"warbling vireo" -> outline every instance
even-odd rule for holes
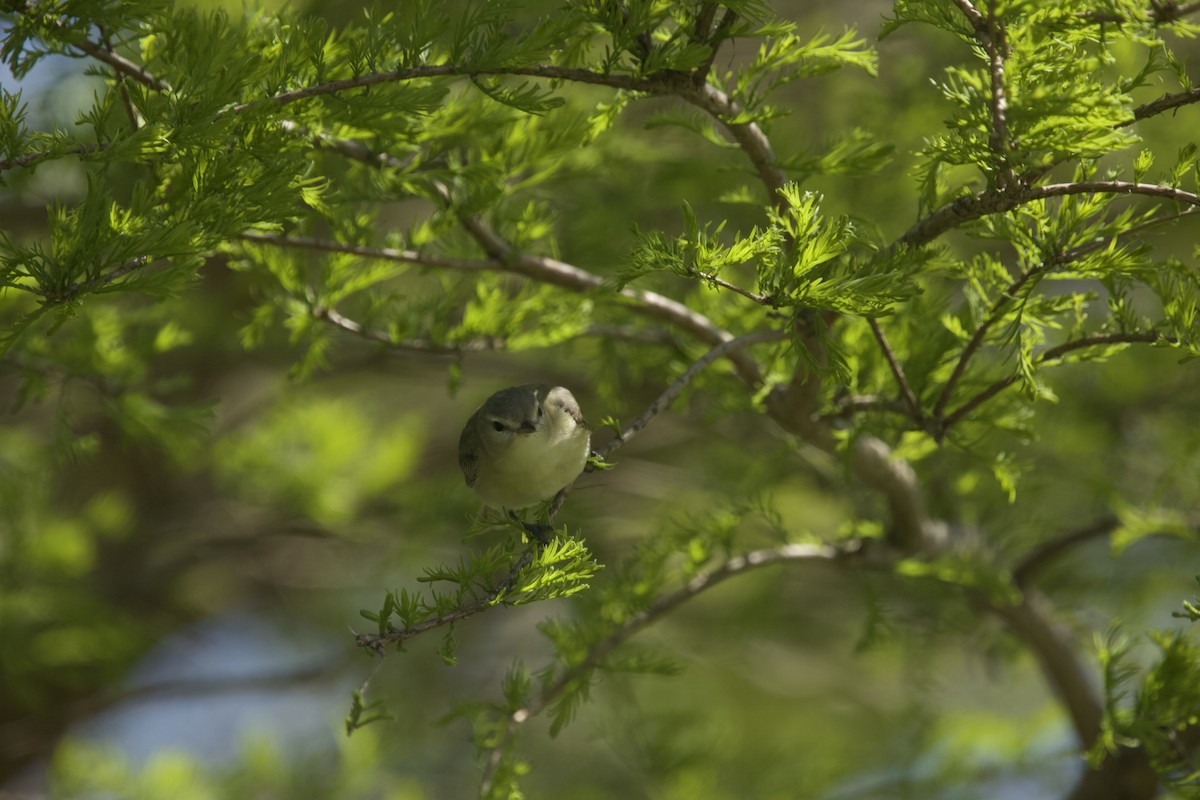
[[[590,447],[590,430],[570,390],[543,384],[527,384],[502,389],[487,399],[468,420],[459,439],[459,462],[468,486],[474,489],[485,505],[512,511],[526,508],[553,497],[578,477],[585,467]]]

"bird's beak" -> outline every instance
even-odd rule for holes
[[[522,433],[527,434],[536,432],[537,428],[533,420],[528,420],[523,421],[520,427],[515,431],[518,433]]]

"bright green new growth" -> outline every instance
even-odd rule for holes
[[[187,300],[227,264],[245,291],[237,345],[250,350],[288,347],[295,379],[335,370],[341,342],[361,338],[390,353],[449,357],[451,385],[488,354],[536,351],[593,381],[593,427],[637,387],[679,388],[628,430],[637,435],[683,393],[722,418],[749,411],[779,440],[790,473],[808,463],[847,503],[841,533],[815,536],[767,454],[722,486],[717,510],[651,533],[613,564],[599,564],[579,519],[539,547],[511,526],[471,540],[456,564],[425,568],[418,586],[387,591],[356,643],[379,656],[438,629],[446,664],[457,662],[456,622],[500,608],[570,599],[539,627],[554,656],[540,671],[514,666],[495,701],[467,702],[453,713],[472,722],[485,797],[518,797],[530,767],[517,752],[525,720],[545,714],[556,734],[578,715],[602,673],[676,674],[679,658],[626,641],[718,583],[780,564],[850,567],[919,589],[948,586],[973,615],[998,617],[1044,667],[1078,744],[1105,785],[1118,785],[1126,751],[1179,791],[1195,783],[1200,654],[1193,631],[1152,633],[1153,663],[1135,669],[1123,640],[1098,644],[1104,694],[1087,687],[1090,663],[1070,641],[1055,640],[1032,578],[1058,551],[1028,534],[1021,509],[1024,446],[1053,432],[1038,426],[1067,363],[1094,369],[1128,348],[1170,348],[1181,361],[1200,353],[1196,222],[1200,209],[1200,157],[1193,137],[1142,128],[1196,108],[1188,61],[1172,49],[1198,33],[1195,3],[897,0],[880,34],[946,48],[944,69],[931,67],[937,111],[888,124],[859,108],[802,108],[806,92],[843,72],[886,80],[889,68],[859,30],[809,31],[766,2],[576,2],[530,10],[515,2],[409,1],[338,27],[292,12],[238,17],[160,2],[7,3],[2,58],[19,78],[52,53],[82,60],[99,73],[93,102],[70,129],[37,129],[22,93],[0,92],[0,188],[32,198],[31,176],[56,164],[78,175],[78,188],[51,203],[44,237],[0,229],[0,355],[21,380],[19,405],[53,400],[60,383],[90,386],[125,436],[325,525],[344,523],[413,471],[419,440],[401,427],[352,430],[353,452],[327,434],[349,407],[333,403],[285,412],[257,438],[230,437],[206,451],[212,403],[194,397],[164,355],[197,340],[227,341]],[[32,557],[48,586],[83,571],[102,526],[34,525],[42,499],[11,487],[39,485],[56,454],[4,433],[8,531],[45,530],[40,556],[28,532],[0,553],[6,570]],[[1108,517],[1078,537],[1110,536],[1116,551],[1153,534],[1196,540],[1194,471],[1125,498],[1114,489]],[[134,629],[107,657],[114,670],[135,658],[144,632],[96,608],[90,626]],[[85,458],[98,447],[62,409],[57,458]],[[353,695],[346,733],[391,717],[364,687]],[[50,613],[0,622],[0,640],[51,624]],[[4,663],[6,684],[37,687],[35,667]],[[892,622],[873,600],[864,643]],[[355,477],[354,491],[319,485],[333,468]],[[291,446],[306,456],[276,472],[269,456]],[[649,187],[640,176],[657,164],[669,180]],[[617,475],[623,437],[602,454]],[[85,604],[69,591],[59,600],[74,610]],[[360,458],[373,441],[389,453]],[[821,116],[819,138],[803,116]]]

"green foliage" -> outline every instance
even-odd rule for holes
[[[1154,662],[1145,667],[1133,663],[1130,640],[1115,636],[1099,644],[1101,661],[1105,668],[1106,703],[1102,734],[1088,756],[1094,764],[1116,754],[1119,748],[1140,747],[1145,749],[1156,771],[1169,786],[1183,792],[1194,790],[1200,772],[1190,754],[1200,712],[1200,647],[1180,632],[1150,632],[1148,638],[1157,651]]]
[[[372,604],[356,644],[388,659],[353,696],[342,725],[363,751],[299,792],[277,754],[264,752],[218,776],[177,755],[138,768],[78,744],[59,747],[54,778],[65,795],[360,795],[351,766],[380,775],[375,745],[396,733],[382,681],[398,659],[424,670],[415,637],[434,639],[434,665],[480,658],[478,615],[538,613],[538,645],[508,634],[485,642],[510,667],[494,700],[466,699],[449,719],[470,723],[485,796],[576,795],[579,787],[538,769],[527,721],[544,715],[559,747],[629,674],[691,681],[685,607],[724,581],[753,587],[717,598],[702,652],[732,658],[772,693],[795,672],[789,648],[838,664],[862,612],[839,607],[845,584],[870,597],[861,641],[875,658],[894,639],[944,636],[1008,656],[979,616],[1003,620],[1040,662],[1076,649],[1059,627],[1019,628],[1038,603],[1029,568],[1099,533],[1111,533],[1111,556],[1165,533],[1187,548],[1196,542],[1195,371],[1175,363],[1199,354],[1200,286],[1194,231],[1200,208],[1200,151],[1195,142],[1194,5],[1105,0],[982,2],[897,0],[872,46],[853,24],[825,33],[797,3],[637,0],[563,3],[417,0],[333,20],[301,10],[206,11],[173,2],[7,3],[0,57],[17,79],[32,80],[53,54],[92,74],[80,107],[63,112],[28,88],[0,91],[0,203],[45,220],[0,224],[0,363],[18,415],[0,437],[0,640],[25,643],[0,654],[0,726],[57,739],[70,720],[48,712],[100,695],[159,637],[193,619],[278,593],[296,614],[295,594],[340,582],[331,616],[341,635],[347,606]],[[465,499],[451,452],[465,410],[447,396],[499,377],[570,383],[584,402],[600,449],[653,399],[640,450],[589,459],[595,491],[571,493],[546,542],[532,525],[484,520],[464,543]],[[938,777],[982,772],[989,742],[1015,762],[1030,756],[1019,724],[964,712],[931,722],[942,702],[904,694],[945,666],[923,652],[894,695],[920,707],[930,741],[804,765],[812,786],[769,786],[761,761],[815,750],[813,718],[796,713],[795,752],[688,749],[660,735],[645,760],[675,781],[638,789],[663,796],[845,794],[877,770],[907,780],[920,757]],[[1092,700],[1104,730],[1078,747],[1098,767],[1130,749],[1146,755],[1164,787],[1194,783],[1200,656],[1192,632],[1151,633],[1152,664],[1115,636],[1099,647],[1106,694],[1055,684],[1051,697]],[[1050,594],[1067,606],[1123,608],[1084,579],[1104,568],[1088,556]],[[1069,456],[1071,442],[1088,442],[1114,474],[1098,481]],[[1155,575],[1129,559],[1128,596],[1152,606]],[[796,561],[835,574],[797,583],[781,576]],[[320,529],[296,551],[272,543],[299,528]],[[870,707],[878,675],[842,687]],[[629,641],[654,623],[669,630],[656,645]],[[1069,533],[1102,512],[1118,522]],[[744,777],[736,786],[709,780],[721,770]],[[857,583],[833,564],[876,576]],[[761,702],[777,715],[782,689]]]

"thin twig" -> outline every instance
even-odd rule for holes
[[[542,713],[557,701],[564,693],[603,665],[604,660],[618,647],[634,635],[693,598],[733,577],[775,564],[820,562],[834,563],[861,553],[861,543],[854,542],[841,545],[789,544],[778,547],[754,551],[732,558],[715,568],[696,576],[674,592],[663,596],[641,611],[631,616],[605,638],[590,647],[583,657],[560,673],[555,680],[547,685],[527,704],[511,713],[488,761],[488,768],[480,781],[485,787],[489,784],[511,737],[521,725]]]
[[[1115,181],[1092,181],[1043,185],[1020,190],[989,190],[962,198],[939,208],[917,222],[896,240],[888,250],[903,246],[918,247],[928,244],[947,231],[990,214],[1004,213],[1032,200],[1079,194],[1139,194],[1164,198],[1192,205],[1200,205],[1200,197],[1192,193],[1160,185]]]
[[[49,159],[69,155],[82,157],[101,152],[109,146],[106,142],[73,147],[64,151],[44,150],[0,160],[0,172],[15,168],[20,168],[32,166]]]
[[[750,333],[721,343],[715,346],[689,366],[682,375],[669,385],[657,399],[632,423],[620,432],[616,438],[597,451],[599,455],[606,457],[638,434],[658,414],[667,408],[682,392],[691,381],[713,362],[735,350],[757,344],[785,339],[787,335],[784,331],[769,330]]]
[[[700,279],[715,286],[731,291],[748,299],[758,304],[774,308],[778,305],[774,298],[764,295],[758,294],[725,280],[714,274],[707,273],[700,270],[692,269],[691,274]]]
[[[119,73],[127,76],[150,88],[160,92],[170,91],[169,85],[155,76],[143,67],[127,59],[101,44],[85,40],[71,44],[87,55],[112,67]]]
[[[385,332],[367,327],[358,322],[343,315],[335,309],[320,306],[312,311],[314,318],[328,323],[340,329],[365,339],[378,342],[385,345],[390,349],[430,355],[449,356],[460,356],[468,352],[483,352],[496,351],[505,349],[504,341],[499,339],[483,339],[449,345],[441,344],[429,340],[417,339],[395,339]]]
[[[489,254],[489,259],[450,259],[428,256],[416,251],[356,245],[308,237],[255,232],[242,233],[242,238],[258,242],[328,252],[345,253],[430,267],[469,271],[508,272],[575,292],[584,293],[603,290],[607,284],[603,278],[573,265],[550,258],[515,252],[479,220],[471,218],[464,224]],[[656,293],[625,288],[616,293],[630,302],[635,313],[667,324],[696,336],[700,341],[715,345],[734,339],[733,335],[721,329],[705,316],[672,299]],[[753,360],[733,349],[728,354],[743,380],[753,386],[762,385],[762,372]]]
[[[1112,533],[1119,526],[1119,520],[1114,514],[1101,518],[1083,527],[1067,532],[1039,545],[1023,556],[1012,569],[1012,581],[1019,587],[1025,587],[1035,574],[1043,569],[1046,565],[1077,545]]]
[[[975,331],[961,353],[934,406],[933,416],[936,420],[941,418],[953,394],[969,363],[984,341],[989,331],[1001,318],[1010,301],[1014,299],[1016,294],[1031,280],[1044,274],[1050,267],[1044,264],[1029,270],[1019,276],[993,303],[988,315]]]
[[[387,645],[403,643],[419,635],[473,616],[495,606],[498,599],[505,595],[513,586],[526,566],[533,560],[537,546],[530,546],[499,582],[491,589],[465,605],[450,610],[436,617],[403,629],[391,628],[383,634],[355,634],[355,645],[371,650],[382,657]]]
[[[1098,334],[1067,342],[1047,350],[1034,361],[1035,365],[1042,365],[1059,359],[1070,352],[1080,349],[1116,344],[1153,343],[1161,341],[1173,344],[1175,340],[1171,337],[1152,332],[1139,332],[1122,334]],[[943,434],[983,404],[1019,380],[1019,376],[1014,374],[996,381],[964,403],[940,422],[940,429]]]
[[[1175,93],[1168,93],[1154,100],[1138,106],[1134,109],[1132,118],[1118,124],[1117,127],[1125,127],[1154,116],[1193,103],[1200,102],[1200,87],[1193,88]]]
[[[920,422],[925,418],[917,398],[907,379],[903,370],[876,318],[868,317],[867,321],[882,351],[901,392],[903,398],[913,419]]]

